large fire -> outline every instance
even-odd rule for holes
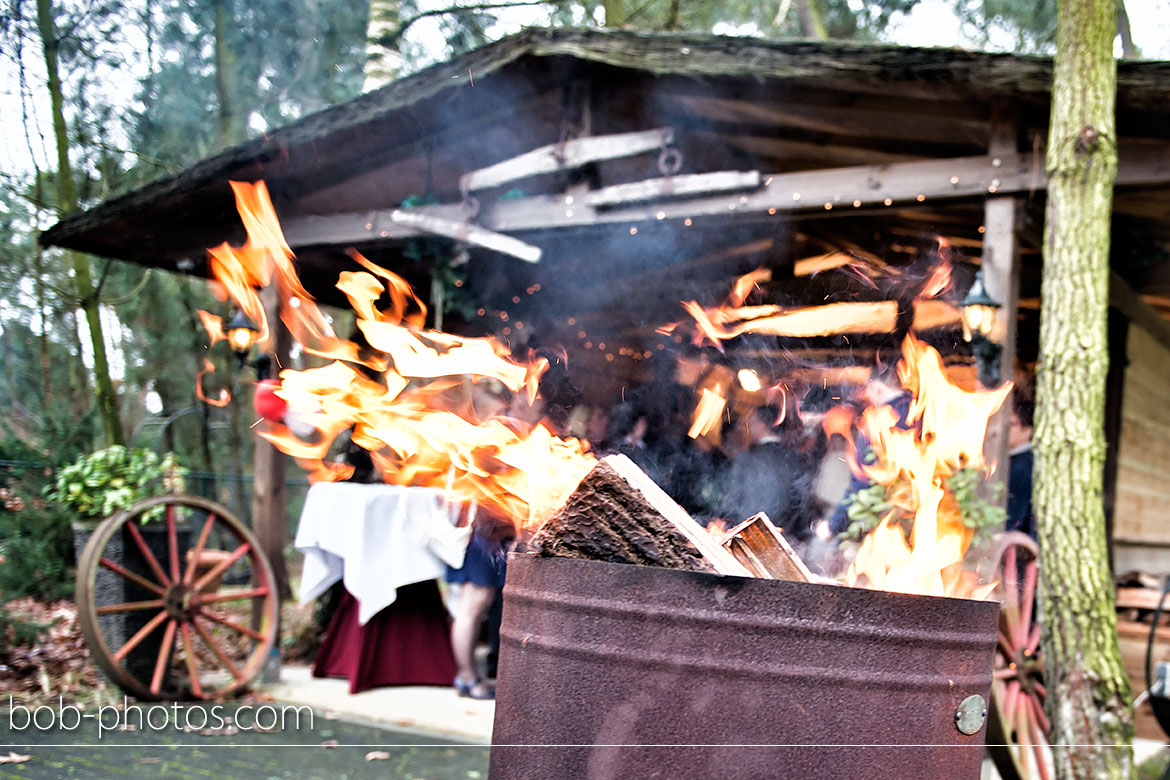
[[[1010,383],[993,391],[965,391],[949,379],[938,351],[908,334],[904,342],[898,377],[914,398],[904,428],[891,406],[870,407],[861,415],[861,426],[872,444],[876,462],[863,465],[851,434],[855,416],[842,405],[829,411],[822,424],[827,435],[842,434],[850,447],[850,466],[856,472],[892,489],[896,507],[864,539],[844,578],[849,585],[920,594],[984,598],[995,586],[978,584],[974,573],[964,570],[963,563],[974,533],[963,521],[959,505],[946,488],[946,480],[960,468],[984,469],[983,444],[988,423],[1012,388]],[[855,332],[893,332],[899,304],[894,301],[843,303],[786,309],[776,305],[744,306],[753,289],[771,278],[768,270],[758,270],[737,279],[724,305],[706,308],[691,300],[682,304],[692,318],[695,344],[711,343],[722,350],[724,341],[749,333],[802,337]],[[950,287],[949,247],[940,239],[939,258],[915,297],[914,330],[923,330],[956,322],[959,314],[952,304],[936,298]],[[710,431],[719,421],[727,403],[727,387],[702,387],[689,434],[694,438]],[[909,537],[895,520],[900,511],[914,517]],[[672,323],[659,331],[672,334],[681,324]]]
[[[272,330],[258,289],[271,286],[277,295],[281,320],[307,353],[328,362],[314,369],[281,371],[280,395],[298,426],[267,422],[256,432],[302,464],[313,481],[347,479],[353,468],[328,460],[338,438],[347,432],[352,442],[367,450],[385,481],[396,484],[443,487],[494,511],[522,529],[531,529],[560,507],[597,461],[582,440],[556,437],[544,424],[531,424],[503,416],[501,404],[484,403],[486,389],[499,386],[534,402],[547,359],[519,359],[494,338],[467,338],[424,328],[428,309],[403,279],[351,250],[350,255],[361,270],[340,272],[336,287],[350,300],[364,345],[338,336],[302,285],[264,184],[231,183],[249,240],[240,248],[225,244],[210,250],[212,272],[224,291],[258,327],[261,349],[271,349]],[[988,422],[1012,387],[970,393],[950,381],[937,351],[908,335],[898,373],[914,400],[904,426],[889,407],[867,409],[860,420],[877,456],[873,465],[854,464],[879,485],[896,486],[896,502],[915,517],[908,535],[890,514],[866,537],[846,575],[846,584],[922,594],[983,598],[990,587],[980,587],[962,563],[973,538],[944,482],[959,468],[983,468],[983,441]],[[746,333],[801,337],[840,333],[892,332],[897,316],[897,302],[845,303],[796,308],[744,305],[751,294],[771,273],[761,269],[739,278],[723,306],[706,308],[691,300],[682,304],[694,320],[695,342],[716,344]],[[701,386],[690,437],[703,437],[718,427],[725,411],[734,373],[714,374]],[[916,297],[916,325],[930,327],[958,320],[954,306],[934,298],[949,285],[949,263],[937,267]],[[825,430],[846,432],[853,420],[840,406],[825,417]],[[199,312],[213,343],[225,337],[219,317]],[[207,402],[227,403],[222,395]]]
[[[281,371],[280,395],[299,422],[313,431],[301,436],[282,423],[266,423],[257,433],[300,462],[313,481],[345,479],[353,468],[326,460],[337,437],[349,430],[352,441],[370,452],[385,481],[397,484],[444,487],[497,512],[521,528],[532,527],[561,505],[596,461],[580,440],[556,438],[543,424],[530,425],[504,417],[475,398],[494,382],[533,401],[541,374],[549,367],[546,359],[517,360],[503,344],[491,338],[465,338],[423,328],[427,310],[404,280],[352,251],[351,256],[365,270],[341,272],[337,284],[357,314],[357,327],[372,350],[338,336],[299,280],[265,184],[231,183],[249,240],[242,248],[224,244],[209,251],[214,277],[258,327],[261,347],[270,342],[271,330],[257,288],[273,284],[279,297],[281,319],[307,353],[333,361],[316,369]],[[213,339],[221,336],[216,317],[204,315]],[[390,302],[384,309],[377,307],[383,296]]]

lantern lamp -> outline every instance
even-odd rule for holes
[[[237,355],[242,363],[246,358],[249,351],[255,342],[259,331],[252,322],[241,310],[237,309],[235,314],[226,327],[225,334],[230,347]]]
[[[985,288],[981,271],[978,271],[966,296],[959,305],[964,340],[972,343],[972,351],[975,358],[979,383],[986,387],[996,387],[1000,382],[1000,358],[1003,347],[991,338],[998,310],[1002,305],[989,296]]]
[[[964,340],[971,342],[975,334],[989,339],[994,328],[996,315],[1001,304],[990,297],[986,290],[982,277],[982,272],[978,270],[966,296],[960,304],[960,312],[962,321]]]

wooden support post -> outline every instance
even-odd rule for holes
[[[253,529],[273,569],[280,600],[290,598],[291,594],[284,556],[288,540],[285,490],[286,458],[275,446],[257,436],[254,444],[252,520]],[[270,285],[261,291],[261,297],[273,336],[272,351],[268,356],[274,359],[277,371],[288,364],[291,345],[291,336],[279,316],[279,303],[276,285]]]
[[[1000,366],[1001,382],[1013,379],[1016,355],[1020,269],[1020,256],[1017,238],[1017,228],[1023,209],[1018,197],[1010,195],[994,196],[985,199],[983,246],[981,267],[984,284],[989,295],[1001,304],[991,339],[1001,345]],[[997,467],[991,480],[1005,486],[999,501],[1006,505],[1009,450],[1008,439],[1011,417],[1011,401],[1003,405],[989,423],[984,449],[985,459]],[[993,160],[1014,158],[1019,152],[1014,113],[1003,106],[996,106],[993,115],[988,153]]]

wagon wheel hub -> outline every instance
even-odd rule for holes
[[[193,588],[181,583],[169,586],[164,599],[164,607],[169,617],[185,621],[190,619],[193,610],[198,604],[197,592]]]

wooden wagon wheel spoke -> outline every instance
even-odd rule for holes
[[[999,577],[1003,599],[996,649],[996,667],[993,672],[991,716],[988,727],[988,748],[1003,780],[1047,780],[1051,777],[1048,741],[1049,723],[1043,712],[1045,690],[1041,682],[1042,662],[1039,652],[1041,628],[1034,623],[1034,602],[1037,580],[1037,549],[1034,541],[1022,534],[1005,534],[998,549]]]
[[[152,609],[163,609],[166,602],[162,599],[151,600],[135,602],[129,602],[118,604],[101,606],[96,608],[97,615],[111,614],[130,611]]]
[[[251,551],[252,547],[250,543],[245,542],[236,548],[229,557],[218,563],[210,570],[201,577],[194,585],[194,589],[201,592],[211,581],[217,578],[244,555]]]
[[[167,612],[161,611],[153,618],[129,640],[120,648],[115,652],[113,657],[115,661],[120,662],[139,644],[153,631],[167,619]]]
[[[198,567],[198,562],[208,539],[216,518],[215,514],[208,514],[201,531],[195,547],[194,547],[190,557],[190,561],[184,574],[183,581],[184,585],[191,585],[196,571]]]
[[[243,677],[235,665],[209,633],[197,619],[193,619],[191,624],[196,630],[206,646],[214,653],[221,663],[232,675],[238,681],[242,681]]]
[[[151,693],[157,695],[161,692],[163,678],[170,656],[174,641],[177,619],[171,618],[168,622],[164,634],[163,642],[158,657],[150,686]]]
[[[192,694],[197,698],[203,698],[203,691],[199,677],[198,662],[195,653],[193,640],[190,633],[191,627],[189,623],[183,622],[180,627],[180,634],[185,652],[185,659],[188,670],[189,678]]]
[[[161,596],[165,596],[165,592],[163,588],[128,570],[107,558],[101,558],[99,564],[142,587],[156,593]]]
[[[168,550],[170,561],[171,582],[180,582],[180,563],[178,550],[177,531],[174,513],[174,505],[168,504],[166,507],[166,519],[168,542]]]
[[[264,635],[248,627],[240,625],[217,614],[203,609],[199,609],[197,614],[214,622],[259,641],[264,640]]]
[[[170,585],[171,581],[165,573],[154,554],[149,548],[138,529],[134,523],[128,523],[124,526],[127,528],[144,559],[150,567],[158,580],[164,587]]]
[[[207,595],[202,595],[199,600],[201,604],[206,604],[233,601],[260,597],[268,595],[271,591],[266,587],[260,587],[247,590],[223,594]]]
[[[242,691],[260,675],[276,642],[279,606],[270,565],[250,529],[223,506],[197,496],[169,495],[143,500],[105,520],[93,532],[80,558],[76,578],[79,622],[88,647],[101,670],[124,691],[143,700],[165,699],[186,693],[198,699],[224,698]],[[234,592],[218,593],[224,573],[245,559],[254,583]],[[258,628],[251,628],[233,610],[248,599]],[[233,539],[221,550],[206,553],[212,538]],[[213,657],[199,656],[201,642]]]

